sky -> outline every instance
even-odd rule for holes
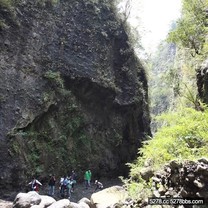
[[[132,0],[132,4],[131,13],[129,20],[132,25],[139,28],[139,31],[142,37],[142,44],[148,54],[149,53],[155,52],[154,51],[161,40],[165,39],[167,35],[170,28],[170,25],[172,21],[177,19],[180,17],[181,5],[181,0]]]

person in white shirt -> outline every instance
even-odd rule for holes
[[[32,192],[33,191],[34,191],[38,192],[39,190],[39,186],[42,186],[41,182],[39,181],[34,177],[33,180],[28,184],[31,185]]]

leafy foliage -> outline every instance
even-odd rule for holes
[[[168,39],[172,44],[162,43],[156,54],[151,61],[150,70],[150,96],[152,99],[152,113],[157,115],[163,111],[173,109],[177,109],[176,111],[163,114],[157,117],[157,122],[162,126],[154,136],[154,138],[144,142],[143,146],[139,151],[139,155],[134,164],[128,164],[131,168],[130,173],[130,178],[125,182],[131,196],[137,198],[145,198],[151,193],[151,185],[142,179],[140,173],[145,166],[153,170],[159,170],[166,164],[172,160],[177,160],[181,161],[188,160],[196,160],[202,157],[208,157],[207,149],[208,145],[208,137],[206,130],[208,127],[208,111],[207,107],[201,108],[201,104],[197,98],[195,74],[198,67],[207,56],[207,16],[206,11],[208,7],[208,0],[183,0],[183,5],[182,16],[170,33]],[[176,49],[176,43],[179,47]],[[190,106],[195,107],[190,109]]]
[[[7,9],[11,8],[12,5],[12,1],[10,0],[0,0],[0,7],[9,8]]]
[[[60,73],[61,72],[54,72],[50,70],[48,71],[44,74],[44,77],[48,79],[51,83],[54,83],[57,87],[64,88],[63,78],[62,80]]]
[[[139,156],[135,164],[130,164],[131,168],[130,176],[131,176],[130,182],[127,183],[130,191],[128,192],[136,194],[135,191],[138,192],[142,189],[148,188],[148,184],[144,183],[140,177],[139,173],[148,162],[149,167],[154,170],[158,170],[167,163],[171,160],[177,160],[181,161],[188,160],[196,160],[202,157],[208,157],[208,151],[207,153],[208,143],[208,137],[207,133],[208,123],[208,110],[206,107],[204,111],[197,111],[191,108],[182,108],[176,112],[167,113],[162,115],[158,117],[158,121],[163,122],[163,127],[155,134],[154,139],[149,140],[145,142],[143,146],[139,152]],[[140,184],[137,184],[139,180]]]
[[[183,5],[182,16],[177,23],[176,27],[172,31],[169,35],[168,40],[177,44],[178,48],[177,50],[181,55],[177,59],[178,63],[180,60],[182,64],[180,71],[181,77],[185,77],[183,73],[185,71],[192,71],[195,76],[197,75],[197,83],[195,83],[195,91],[192,83],[188,80],[194,80],[192,79],[186,78],[186,81],[183,80],[185,86],[185,90],[192,93],[187,92],[185,96],[188,100],[193,100],[191,101],[195,104],[195,108],[198,108],[198,98],[207,103],[207,96],[206,98],[207,93],[205,92],[207,87],[206,80],[204,76],[204,72],[201,71],[201,65],[203,61],[207,59],[208,51],[208,12],[208,0],[183,0]],[[196,92],[198,86],[198,92],[197,99],[190,95]],[[184,93],[184,88],[183,90],[179,90]]]
[[[201,54],[202,50],[206,48],[207,22],[207,17],[206,10],[208,7],[208,0],[183,0],[183,5],[182,16],[180,20],[178,22],[175,30],[172,31],[169,36],[169,40],[172,42],[178,43],[180,45],[185,48],[189,48],[190,49],[193,56],[196,54]]]
[[[159,168],[163,164],[167,162],[172,159],[179,159],[177,158],[186,159],[195,159],[204,156],[208,156],[208,154],[206,151],[208,144],[208,136],[206,130],[208,127],[208,112],[207,108],[204,112],[194,110],[191,108],[183,108],[177,112],[173,112],[168,114],[164,114],[158,117],[163,122],[163,126],[155,135],[154,139],[148,141],[143,147],[140,152],[142,155],[142,160],[144,161],[151,158],[152,163],[154,168]]]

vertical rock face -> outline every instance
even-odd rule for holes
[[[208,103],[208,59],[206,60],[202,63],[202,64],[200,68],[197,72],[197,83],[198,91],[200,99],[203,99],[201,100],[205,103]]]
[[[118,20],[111,5],[102,1],[98,2],[83,0],[77,1],[73,0],[51,1],[34,1],[26,0],[22,1],[9,10],[1,5],[0,18],[3,22],[0,33],[0,80],[0,151],[1,155],[0,162],[0,184],[8,183],[18,187],[24,182],[25,177],[30,177],[32,173],[46,176],[52,172],[59,176],[67,173],[72,169],[76,169],[81,179],[84,170],[90,168],[95,176],[121,175],[125,173],[125,163],[134,159],[141,141],[146,134],[150,134],[147,88],[147,82],[144,70],[129,44],[127,34],[121,21]]]

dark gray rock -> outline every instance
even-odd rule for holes
[[[95,176],[114,176],[127,174],[126,162],[132,161],[137,156],[137,150],[146,134],[150,134],[147,83],[145,72],[141,64],[135,55],[131,46],[123,23],[117,18],[110,2],[104,1],[89,1],[85,0],[75,1],[64,0],[57,3],[50,1],[38,1],[26,0],[19,2],[11,12],[6,12],[0,8],[0,17],[4,19],[8,27],[1,28],[0,33],[0,80],[0,178],[0,184],[2,188],[23,188],[27,176],[35,173],[41,176],[43,181],[50,172],[61,175],[72,168],[76,168],[81,178],[85,168],[90,168]]]
[[[194,180],[193,182],[195,186],[199,188],[200,189],[204,188],[205,184],[198,180]]]
[[[201,66],[197,71],[197,83],[198,91],[200,98],[204,101],[202,102],[208,103],[208,95],[207,97],[208,91],[208,86],[207,82],[208,78],[208,59],[206,59],[201,65]],[[198,106],[199,110],[201,110],[200,105]]]
[[[177,162],[179,161],[173,160],[172,160],[169,165],[171,168],[172,169],[176,169],[177,167],[177,169],[181,167],[181,163]]]
[[[208,159],[206,158],[201,158],[197,160],[199,161],[197,162],[200,162],[208,165]]]
[[[146,180],[144,181],[149,181],[150,178],[154,176],[154,172],[151,167],[146,167],[148,168],[143,168],[140,172],[142,179]]]

